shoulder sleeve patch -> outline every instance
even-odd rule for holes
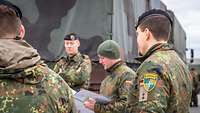
[[[146,73],[145,72],[143,81],[144,89],[148,92],[152,91],[155,87],[158,79],[158,74],[154,73]]]

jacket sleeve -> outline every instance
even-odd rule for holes
[[[56,63],[53,69],[54,72],[59,73],[60,66]]]
[[[54,66],[53,71],[59,74],[60,72],[61,74],[62,69],[62,65],[66,64],[65,63],[65,62],[64,58],[62,58],[57,62],[56,63]]]
[[[137,72],[137,77],[130,90],[128,101],[130,101],[128,103],[130,107],[130,111],[128,112],[135,113],[165,113],[166,110],[168,105],[167,101],[169,100],[170,94],[169,96],[170,90],[170,86],[169,79],[168,81],[166,77],[165,79],[163,72],[162,67],[151,65],[145,65],[147,66],[142,68],[144,69]]]
[[[96,102],[94,109],[95,113],[111,113],[109,112],[116,113],[124,113],[126,112],[127,98],[128,92],[131,85],[132,84],[130,84],[133,79],[134,76],[132,74],[128,73],[125,73],[127,74],[123,76],[125,77],[121,77],[118,81],[119,86],[118,87],[118,97],[112,100],[109,103],[105,104],[98,102]]]

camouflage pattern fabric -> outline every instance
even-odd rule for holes
[[[24,40],[5,39],[0,38],[0,69],[18,69],[22,68],[21,69],[25,68],[29,66],[33,66],[34,65],[41,60],[41,58],[36,49],[35,49],[29,44]],[[10,46],[11,45],[13,46]]]
[[[191,74],[193,83],[192,94],[190,105],[192,108],[192,106],[197,107],[198,107],[198,95],[197,97],[199,90],[199,83],[198,72],[195,70],[191,70],[190,72]]]
[[[126,112],[125,110],[127,103],[127,99],[129,88],[131,85],[132,81],[136,75],[135,76],[135,72],[123,63],[120,61],[107,70],[108,72],[108,76],[102,81],[100,89],[100,94],[107,97],[111,99],[111,102],[107,103],[99,102],[97,99],[97,103],[96,101],[94,108],[95,113],[122,113]]]
[[[92,68],[90,59],[87,55],[83,55],[79,53],[76,54],[76,55],[70,58],[70,57],[60,59],[56,64],[54,68],[54,71],[60,75],[69,85],[72,89],[77,90],[79,90],[81,88],[86,88],[86,90],[89,86],[90,76],[91,70]]]
[[[37,61],[33,61],[35,56],[40,56],[35,50],[31,50],[31,46],[23,40],[15,40],[9,39],[5,40],[1,39],[0,44],[0,60],[5,63],[1,63],[0,74],[0,113],[70,113],[74,104],[73,96],[71,90],[71,89],[63,79],[50,69],[37,58],[34,59]],[[2,51],[9,51],[6,56]],[[32,52],[23,52],[30,50]],[[12,41],[13,45],[9,45]],[[7,44],[7,48],[3,46]],[[25,68],[19,68],[23,66]]]
[[[179,57],[175,51],[167,44],[157,44],[150,48],[149,51],[142,57],[137,59],[143,62],[138,69],[136,73],[137,75],[130,90],[130,92],[128,98],[129,112],[132,113],[189,113],[189,105],[191,97],[192,89],[192,79],[187,66],[186,65]]]
[[[194,93],[198,93],[198,84],[199,80],[197,71],[195,69],[194,71],[190,71],[192,77],[193,83],[193,91]]]

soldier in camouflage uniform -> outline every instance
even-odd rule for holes
[[[124,63],[121,61],[120,56],[119,46],[115,41],[111,40],[107,40],[100,44],[97,51],[97,52],[99,56],[99,63],[101,63],[104,67],[108,74],[106,78],[102,81],[100,89],[100,94],[101,94],[106,97],[107,97],[112,101],[105,103],[91,98],[85,101],[84,103],[86,107],[92,110],[94,110],[95,113],[122,113],[126,112],[127,98],[130,85],[131,87],[132,80],[133,80],[135,76],[135,72],[131,69]]]
[[[23,39],[25,32],[25,30],[22,24],[20,18],[23,16],[19,8],[9,2],[0,0],[0,5],[0,113],[71,113],[72,109],[74,103],[72,93],[70,88],[64,80],[54,72],[51,70],[42,62],[40,57],[36,50],[31,46]]]
[[[198,86],[199,88],[198,83],[199,82],[198,79],[199,81],[198,74],[198,73],[196,69],[195,68],[191,68],[190,71],[192,77],[193,83],[192,94],[190,106],[193,107],[198,107],[198,95],[197,97],[198,93],[198,88],[199,90]]]
[[[137,31],[137,39],[138,47],[139,51],[142,56],[137,59],[142,63],[136,72],[137,76],[134,81],[132,86],[128,97],[129,111],[131,113],[189,113],[189,108],[192,90],[192,80],[188,68],[175,51],[167,42],[169,39],[172,23],[172,22],[168,14],[164,11],[157,9],[152,9],[142,14],[139,18],[138,23],[136,27]]]
[[[65,42],[64,40],[65,49],[68,55],[66,58],[61,58],[56,64],[54,68],[54,71],[63,77],[64,80],[68,83],[71,88],[77,91],[79,91],[81,87],[86,89],[89,88],[89,84],[91,71],[92,68],[91,63],[89,56],[82,54],[78,51],[78,48],[80,45],[79,37],[74,33],[71,33],[65,36],[67,37],[64,38]]]

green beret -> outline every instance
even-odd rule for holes
[[[112,40],[107,40],[105,41],[98,46],[97,53],[102,56],[112,59],[116,59],[120,58],[120,49],[119,51],[120,47],[119,44],[116,42]]]

